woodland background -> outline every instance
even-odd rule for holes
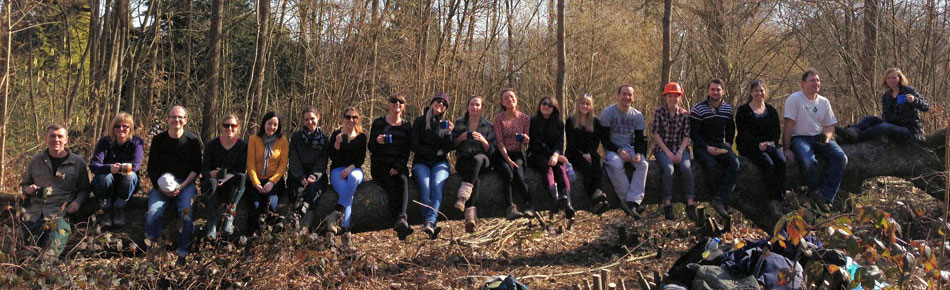
[[[2,0],[0,10],[0,176],[3,188],[10,189],[19,181],[19,170],[42,145],[43,128],[50,122],[67,123],[73,133],[72,148],[87,157],[107,122],[119,111],[131,112],[136,118],[136,133],[148,140],[164,128],[163,114],[171,104],[181,104],[190,109],[188,128],[205,139],[215,134],[216,119],[235,112],[245,121],[244,134],[254,133],[260,114],[275,109],[295,123],[302,106],[314,104],[324,112],[323,128],[337,127],[341,108],[354,105],[362,111],[364,125],[385,111],[384,98],[398,92],[409,96],[409,117],[417,116],[433,94],[446,91],[452,99],[450,118],[463,115],[468,95],[487,96],[489,117],[498,110],[500,90],[509,86],[518,89],[524,111],[534,113],[538,98],[552,94],[562,100],[562,111],[571,112],[576,94],[593,93],[597,111],[614,101],[617,86],[631,83],[638,91],[635,106],[649,116],[659,103],[661,85],[668,80],[679,81],[686,90],[686,107],[705,98],[704,82],[716,76],[725,80],[730,104],[745,103],[749,81],[759,79],[769,83],[772,104],[781,109],[784,97],[800,88],[799,75],[809,66],[819,69],[823,82],[821,93],[831,99],[841,124],[854,123],[866,114],[879,114],[882,72],[891,66],[902,68],[915,88],[932,101],[932,112],[923,115],[926,132],[944,126],[946,96],[950,88],[950,1],[922,0],[778,0],[754,1],[695,0],[587,1],[449,0]]]

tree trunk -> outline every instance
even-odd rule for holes
[[[876,71],[877,67],[878,28],[878,12],[878,0],[864,0],[864,28],[865,44],[863,47],[861,55],[861,70],[864,78],[863,93],[865,100],[874,101],[875,99],[874,94],[876,86],[877,75]]]
[[[660,86],[661,91],[665,85],[670,82],[672,59],[671,55],[672,37],[671,32],[672,0],[664,0],[664,15],[662,21],[663,37],[662,60],[662,64],[659,87]]]
[[[267,41],[267,34],[269,22],[269,14],[270,12],[268,0],[257,0],[258,19],[257,46],[255,54],[255,60],[254,69],[252,73],[251,90],[252,95],[250,102],[250,106],[247,111],[251,114],[244,119],[246,124],[253,124],[257,120],[261,113],[261,107],[263,107],[263,75],[266,67]],[[245,126],[245,135],[252,134],[250,126]]]
[[[217,107],[217,100],[219,97],[219,88],[218,90],[220,68],[221,52],[221,42],[222,26],[223,0],[213,0],[211,10],[211,27],[209,31],[208,56],[209,61],[208,63],[207,94],[204,103],[204,108],[202,113],[201,138],[206,141],[211,140],[215,128],[214,121],[215,119],[214,112]]]
[[[564,15],[564,0],[557,0],[557,28],[556,32],[557,52],[557,66],[556,79],[555,96],[559,104],[565,104],[564,96],[564,92],[566,68],[566,51],[565,46]],[[562,119],[565,117],[565,114],[560,114]]]
[[[0,186],[3,185],[5,175],[5,155],[7,134],[8,104],[11,78],[10,73],[10,68],[12,64],[12,38],[13,30],[11,2],[5,1],[1,12],[5,12],[3,16],[3,23],[2,32],[0,36],[6,36],[3,46],[5,54],[2,60],[4,71],[2,78],[0,78],[0,84],[3,88],[3,95],[0,101]]]

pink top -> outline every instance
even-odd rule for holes
[[[520,150],[522,143],[517,141],[515,136],[517,132],[527,135],[529,131],[530,119],[528,115],[521,112],[514,118],[510,120],[503,120],[505,112],[501,112],[495,116],[492,123],[497,142],[497,146],[499,149],[506,148],[517,148]]]

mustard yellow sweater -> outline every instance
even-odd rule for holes
[[[247,155],[247,175],[250,181],[255,185],[261,185],[260,178],[265,178],[275,184],[282,178],[286,171],[289,163],[289,143],[286,136],[282,136],[273,143],[273,154],[268,162],[267,170],[267,174],[263,175],[264,160],[263,159],[265,147],[262,138],[256,135],[252,135],[249,140]]]

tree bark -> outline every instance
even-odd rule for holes
[[[251,90],[252,95],[247,112],[251,115],[245,117],[245,124],[254,124],[262,112],[260,112],[263,106],[263,76],[266,66],[267,42],[267,36],[269,21],[269,15],[270,9],[269,4],[269,0],[257,0],[257,7],[258,28],[257,37],[257,46],[255,54],[255,60],[254,69],[252,73]],[[250,126],[245,126],[245,135],[252,134]]]
[[[672,61],[671,52],[672,41],[671,28],[672,6],[672,0],[664,0],[664,15],[662,21],[663,36],[662,37],[663,44],[662,53],[662,63],[659,88],[662,90],[665,85],[670,82]]]
[[[208,69],[209,73],[207,79],[207,97],[204,101],[204,109],[202,113],[201,138],[206,141],[211,140],[215,128],[214,121],[215,117],[214,112],[217,107],[217,100],[219,97],[219,91],[218,87],[220,70],[222,22],[221,15],[223,12],[223,0],[213,0],[211,10],[211,27],[209,31],[208,56]]]
[[[557,67],[556,78],[555,97],[559,104],[565,104],[564,99],[564,91],[566,68],[566,55],[565,42],[564,19],[564,0],[557,0],[557,26],[556,30],[557,48]],[[565,114],[561,114],[561,118],[563,119]]]
[[[11,1],[4,1],[3,9],[0,12],[3,16],[3,27],[0,36],[7,36],[3,44],[5,54],[2,60],[4,70],[2,78],[0,78],[0,83],[3,87],[3,95],[0,101],[0,185],[3,184],[5,173],[5,156],[7,133],[6,129],[8,122],[8,103],[11,78],[10,73],[10,69],[12,61],[12,37],[13,31],[12,14]]]
[[[878,28],[878,18],[879,12],[877,0],[864,0],[864,28],[865,44],[862,49],[861,56],[861,69],[864,80],[863,91],[864,99],[873,101],[876,99],[874,94],[876,86],[877,75],[876,71],[877,67]],[[871,102],[876,104],[878,102]]]

